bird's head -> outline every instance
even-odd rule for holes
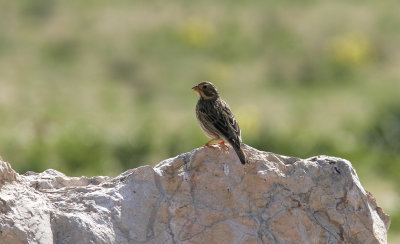
[[[215,85],[214,85],[210,82],[205,81],[198,84],[198,85],[193,87],[192,90],[196,91],[200,96],[201,98],[205,99],[209,99],[218,98],[219,96],[219,94]]]

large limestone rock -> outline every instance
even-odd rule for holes
[[[351,163],[343,159],[324,156],[313,157],[306,160],[262,152],[244,145],[250,164],[243,166],[232,149],[228,151],[218,148],[200,148],[159,163],[156,167],[144,166],[123,173],[115,178],[101,176],[92,178],[80,177],[70,177],[51,169],[39,174],[31,172],[21,175],[17,174],[8,163],[0,162],[0,243],[215,243],[386,243],[387,232],[390,222],[389,217],[377,206],[373,197],[362,187]]]

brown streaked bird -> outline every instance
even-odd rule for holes
[[[232,146],[239,158],[242,164],[246,164],[246,159],[244,154],[240,147],[242,141],[241,136],[241,131],[237,122],[228,104],[222,99],[220,97],[216,87],[210,82],[204,82],[200,83],[192,88],[195,91],[200,95],[199,99],[196,106],[196,117],[205,135],[212,139],[203,146],[210,146],[211,141],[220,140],[221,142],[217,144],[221,144],[226,147],[225,142]]]

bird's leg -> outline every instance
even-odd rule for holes
[[[209,140],[205,145],[202,146],[205,147],[211,147],[210,143],[216,140],[217,139],[213,139]]]
[[[223,149],[225,149],[229,151],[229,149],[227,145],[226,146],[225,141],[222,140],[221,142],[215,144],[217,145],[221,145]]]

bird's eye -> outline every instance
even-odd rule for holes
[[[203,85],[203,89],[206,89],[208,87],[205,85]]]

